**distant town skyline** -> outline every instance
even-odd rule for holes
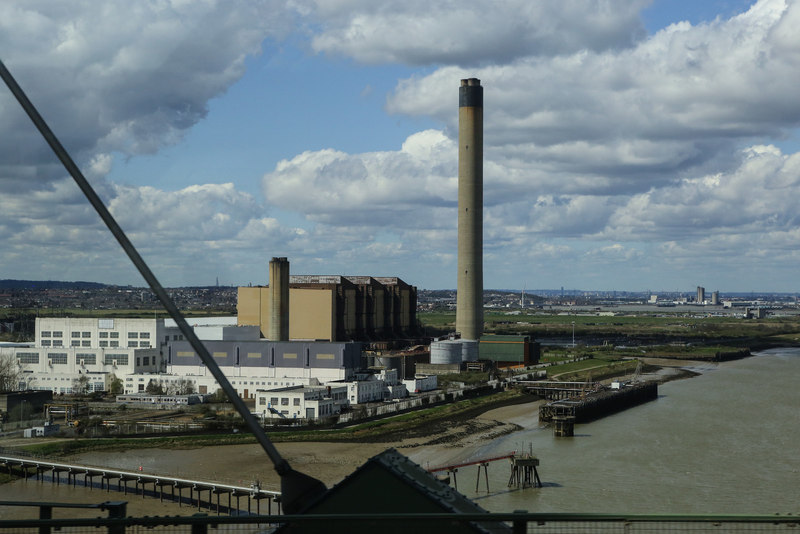
[[[495,293],[508,293],[516,295],[520,298],[524,294],[526,299],[533,296],[541,297],[568,296],[603,297],[639,298],[657,295],[667,298],[672,297],[691,297],[696,295],[696,288],[656,289],[634,290],[616,289],[608,290],[592,288],[575,288],[557,287],[555,288],[485,288],[483,292],[485,296]],[[135,292],[135,298],[149,304],[157,303],[157,300],[148,287],[141,285],[126,285],[104,284],[88,281],[42,280],[0,280],[0,292],[5,291],[5,296],[9,298],[10,292],[47,291],[86,291],[100,295],[107,294],[106,290],[111,289],[122,292]],[[800,291],[796,292],[781,292],[752,290],[746,291],[731,291],[725,292],[713,290],[706,293],[708,297],[717,292],[720,298],[743,298],[775,296],[791,297],[800,295]],[[191,292],[197,289],[212,291],[217,290],[221,293],[236,289],[236,285],[210,285],[184,286],[167,287],[168,290],[187,290]],[[455,300],[456,288],[418,288],[421,295],[450,294]],[[145,293],[149,295],[145,301],[141,295]],[[8,302],[0,300],[0,306]]]
[[[796,0],[665,0],[532,2],[516,0],[492,6],[468,0],[458,4],[408,1],[325,3],[311,1],[104,2],[103,8],[77,1],[52,3],[11,0],[0,4],[0,56],[82,169],[165,287],[266,284],[270,257],[288,256],[292,274],[394,275],[424,290],[456,287],[456,210],[458,85],[461,78],[478,77],[485,90],[484,177],[484,287],[589,287],[607,291],[688,291],[701,284],[710,292],[797,292],[800,220],[794,199],[800,197],[800,103],[795,94],[800,83],[800,6]],[[5,87],[0,85],[0,228],[2,235],[1,278],[87,280],[140,287],[144,282],[47,148]]]

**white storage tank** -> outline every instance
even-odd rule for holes
[[[460,364],[462,360],[462,349],[460,340],[444,340],[440,341],[431,342],[431,356],[430,360],[431,364]]]
[[[463,362],[473,362],[478,361],[479,357],[479,345],[478,341],[474,340],[461,340],[461,356]]]

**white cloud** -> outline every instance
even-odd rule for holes
[[[800,81],[800,39],[789,37],[783,28],[798,15],[800,5],[776,0],[764,0],[747,12],[732,19],[698,26],[680,22],[629,48],[618,50],[585,50],[550,58],[530,54],[512,61],[469,70],[454,66],[441,67],[428,75],[401,80],[388,103],[389,112],[436,116],[454,136],[457,118],[453,101],[459,78],[478,76],[485,87],[485,139],[487,160],[505,162],[513,171],[505,174],[505,189],[514,195],[526,187],[523,174],[513,173],[519,167],[552,174],[540,192],[612,194],[664,184],[708,166],[719,166],[735,150],[737,143],[758,136],[780,137],[800,123],[800,101],[793,96]]]
[[[32,1],[0,3],[0,46],[4,51],[3,60],[64,145],[78,159],[92,156],[92,151],[119,152],[129,155],[150,153],[181,139],[185,131],[205,116],[209,99],[222,93],[244,73],[244,58],[259,51],[261,42],[270,32],[278,33],[283,10],[277,9],[277,2],[224,2],[209,0],[198,2],[165,1],[159,2],[60,2]],[[18,164],[40,160],[47,150],[8,92],[0,92],[1,133],[7,141],[0,153],[6,159],[18,153]],[[21,153],[13,150],[25,146]]]
[[[485,88],[485,242],[487,287],[509,287],[511,281],[578,286],[589,280],[597,287],[674,284],[684,272],[714,272],[727,257],[750,261],[749,266],[730,265],[718,279],[734,286],[758,265],[783,274],[796,264],[800,221],[791,200],[800,194],[800,154],[785,153],[771,144],[800,126],[800,101],[794,96],[800,83],[800,7],[796,1],[762,0],[741,16],[700,25],[677,24],[645,37],[638,14],[645,2],[510,2],[487,9],[485,3],[375,2],[366,0],[219,2],[50,2],[0,2],[0,45],[7,63],[138,247],[168,275],[167,285],[219,279],[265,283],[268,256],[289,255],[296,273],[396,274],[422,287],[454,287],[457,179],[457,90],[460,78],[479,77]],[[243,192],[235,177],[175,190],[168,183],[141,187],[109,183],[106,178],[116,158],[151,154],[180,141],[206,114],[210,100],[221,95],[243,75],[247,56],[258,53],[264,38],[280,39],[289,32],[307,39],[312,50],[365,63],[398,63],[424,66],[398,83],[386,102],[387,112],[434,119],[440,125],[411,135],[395,150],[352,153],[320,147],[289,155],[262,177],[263,200]],[[6,91],[0,93],[0,229],[6,237],[0,267],[42,278],[114,280],[133,270]],[[363,84],[362,103],[382,84],[368,80]]]
[[[369,226],[417,226],[422,222],[412,217],[422,207],[428,209],[451,205],[455,199],[457,175],[457,150],[455,144],[440,132],[430,130],[411,135],[398,152],[377,152],[353,155],[328,149],[316,152],[305,152],[290,160],[281,161],[274,171],[264,176],[263,185],[267,201],[275,206],[300,212],[313,221],[338,225],[363,224]]]
[[[643,0],[630,1],[613,6],[602,0],[563,0],[559,2],[534,2],[519,0],[489,4],[475,1],[447,2],[432,2],[424,0],[399,0],[379,2],[364,0],[312,1],[314,16],[319,19],[322,29],[311,41],[315,51],[347,56],[366,63],[403,63],[415,65],[440,64],[475,65],[485,63],[509,62],[521,57],[566,54],[586,49],[599,50],[625,48],[645,34],[638,13],[647,2]]]
[[[293,12],[272,0],[222,2],[214,0],[191,2],[176,0],[129,2],[114,0],[105,2],[24,0],[0,2],[0,47],[3,61],[131,237],[150,256],[172,267],[177,256],[196,266],[221,263],[202,257],[205,250],[227,243],[235,246],[237,234],[263,215],[253,198],[236,191],[231,185],[188,188],[175,192],[159,188],[117,186],[105,181],[116,153],[129,157],[154,152],[176,142],[207,113],[209,99],[224,93],[245,71],[245,57],[259,53],[263,38],[285,36]],[[7,90],[0,92],[0,178],[4,194],[0,196],[0,228],[5,229],[4,252],[0,267],[27,277],[115,281],[139,278],[74,183],[73,183]],[[167,270],[170,283],[198,277],[184,268]]]
[[[753,234],[774,237],[797,230],[800,220],[793,197],[800,192],[800,154],[785,155],[773,146],[753,146],[741,152],[739,167],[729,172],[683,180],[677,184],[634,196],[611,217],[605,233],[610,236],[624,236],[630,239],[690,239],[712,235],[740,235]]]

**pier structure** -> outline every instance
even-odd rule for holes
[[[473,465],[478,465],[476,485],[476,492],[478,492],[481,474],[481,469],[483,469],[486,486],[486,492],[489,493],[488,466],[490,462],[512,458],[515,458],[516,450],[508,454],[500,456],[488,458],[483,458],[469,461],[456,464],[440,466],[426,469],[429,473],[441,473],[445,472],[448,474],[443,476],[437,475],[438,479],[448,484],[452,480],[455,489],[457,490],[457,481],[456,476],[458,469]]]
[[[561,400],[573,398],[577,396],[583,396],[600,390],[603,386],[598,382],[569,382],[549,381],[543,380],[541,381],[520,381],[516,383],[521,385],[527,392],[548,400]]]
[[[551,421],[553,424],[554,436],[559,437],[574,437],[575,416],[571,414],[572,410],[570,406],[555,406]]]
[[[508,484],[508,487],[516,486],[517,488],[521,487],[524,489],[530,487],[543,487],[537,469],[540,460],[530,454],[524,454],[521,456],[511,456],[511,473]]]
[[[478,467],[475,492],[479,491],[481,472],[483,470],[486,486],[486,492],[489,493],[488,468],[489,463],[500,460],[509,459],[511,467],[511,472],[508,487],[516,486],[518,488],[543,487],[538,473],[539,459],[529,453],[518,454],[514,451],[505,455],[488,458],[483,458],[461,463],[436,467],[426,469],[430,473],[446,472],[447,474],[437,476],[440,480],[448,484],[452,480],[455,489],[457,490],[457,483],[456,474],[459,468],[475,465]]]
[[[190,505],[196,505],[200,510],[204,503],[209,510],[215,509],[218,515],[223,512],[233,515],[252,514],[252,500],[256,505],[255,514],[261,514],[261,501],[267,499],[267,512],[270,516],[273,512],[273,504],[277,505],[276,513],[281,514],[281,496],[280,492],[261,489],[257,483],[247,487],[224,484],[215,482],[184,479],[175,477],[117,470],[73,464],[56,463],[51,461],[14,456],[0,455],[0,466],[5,467],[10,475],[16,470],[27,480],[35,475],[37,481],[44,482],[48,480],[60,486],[63,477],[65,482],[74,486],[79,484],[91,489],[95,487],[109,491],[113,489],[127,494],[130,488],[129,483],[134,482],[133,492],[137,495],[156,497],[163,501],[165,494],[165,487],[169,487],[169,494],[165,496],[181,505],[186,502]],[[240,500],[247,497],[247,512],[240,509]],[[222,495],[227,495],[227,507],[221,503]],[[188,489],[188,499],[184,498],[183,491]]]
[[[602,390],[564,400],[557,400],[541,405],[539,409],[539,422],[553,422],[556,435],[573,435],[570,427],[576,423],[584,423],[627,408],[633,406],[656,399],[658,395],[658,382],[645,382],[627,385],[618,389],[612,389]]]

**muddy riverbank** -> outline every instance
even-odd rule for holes
[[[319,441],[282,443],[275,444],[281,455],[297,470],[315,477],[331,487],[352,473],[373,456],[392,446],[423,467],[429,467],[468,462],[485,456],[486,447],[505,436],[539,428],[538,412],[541,401],[531,397],[520,403],[491,409],[483,413],[434,422],[415,428],[413,433],[387,436],[383,439],[365,443]],[[257,481],[264,489],[279,490],[280,481],[265,453],[258,444],[202,447],[185,449],[141,449],[107,452],[97,451],[74,455],[64,460],[88,465],[149,473],[156,473],[200,480],[211,480],[246,486]],[[198,510],[152,499],[82,488],[68,488],[21,480],[0,486],[0,500],[34,500],[65,502],[102,502],[106,500],[127,500],[130,515],[191,515]],[[694,375],[715,365],[707,362],[679,362],[667,360],[647,362],[665,367],[645,378],[667,381]],[[11,512],[5,509],[1,514],[7,518]]]

